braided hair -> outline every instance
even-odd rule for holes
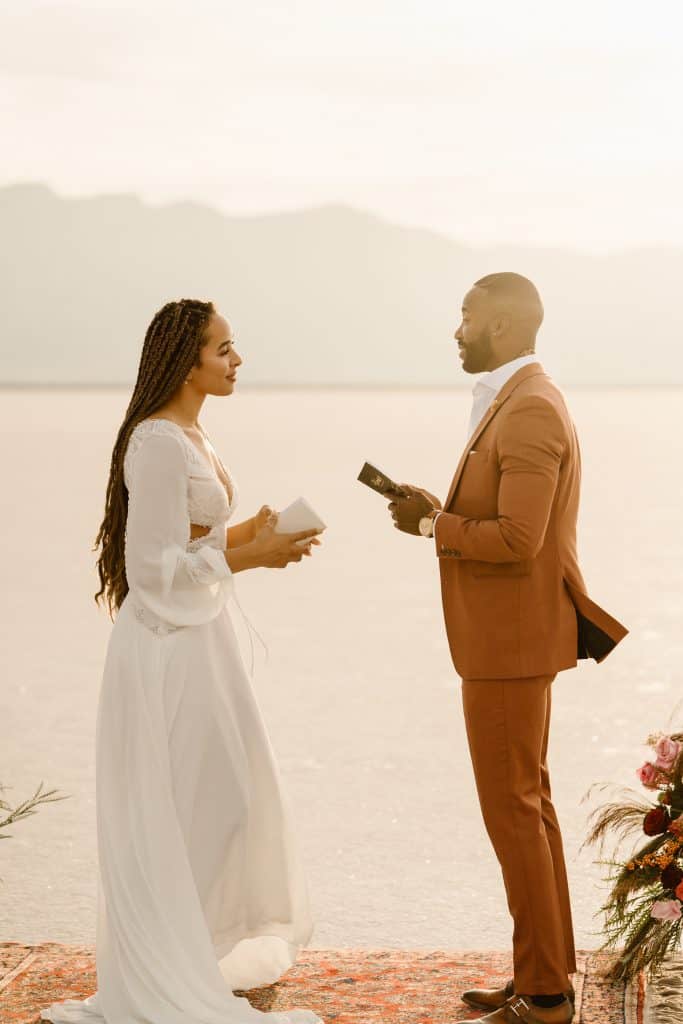
[[[128,507],[128,493],[123,477],[123,462],[129,438],[136,425],[165,404],[182,385],[190,369],[201,366],[200,350],[206,342],[205,332],[211,316],[216,312],[213,302],[191,299],[167,302],[154,316],[145,335],[134,390],[114,444],[105,499],[105,513],[92,549],[96,551],[101,542],[102,550],[96,562],[101,589],[93,596],[97,605],[104,594],[111,619],[113,610],[118,611],[129,589],[125,570],[124,555],[125,531]]]

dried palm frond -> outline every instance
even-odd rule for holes
[[[663,922],[650,918],[624,947],[623,951],[604,974],[611,981],[631,981],[643,970],[649,979],[654,976],[669,954],[673,952],[680,943],[683,930],[680,922]]]
[[[622,912],[630,895],[644,888],[648,888],[658,880],[660,873],[658,868],[652,867],[630,870],[627,866],[623,866],[616,876],[609,894],[609,902],[614,904]],[[650,852],[644,849],[643,853]]]
[[[611,802],[601,806],[592,811],[588,818],[589,832],[579,850],[589,845],[599,844],[599,849],[602,854],[608,833],[615,833],[615,846],[619,845],[627,836],[637,831],[642,832],[642,828],[644,816],[652,809],[653,803],[644,801],[636,792],[635,798],[625,802]],[[621,788],[621,792],[632,794],[633,790]],[[585,799],[595,787],[591,787]],[[606,788],[603,784],[600,788]]]
[[[635,977],[639,971],[647,968],[648,972],[654,972],[669,951],[675,947],[680,938],[681,922],[663,922],[651,917],[652,904],[664,894],[661,885],[657,883],[649,886],[638,895],[625,900],[621,908],[608,901],[602,908],[606,915],[605,924],[606,941],[601,949],[606,950],[623,944],[618,957],[608,968],[604,975],[611,980],[629,980]]]

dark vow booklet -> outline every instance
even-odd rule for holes
[[[357,479],[364,484],[384,496],[390,492],[395,495],[406,497],[408,493],[404,490],[389,477],[367,461],[363,466]]]

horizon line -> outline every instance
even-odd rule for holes
[[[384,392],[399,391],[422,392],[460,392],[471,394],[471,383],[447,385],[394,382],[385,383],[373,382],[257,382],[242,385],[233,393],[267,391],[313,391]],[[0,381],[0,392],[39,390],[64,391],[132,391],[135,382],[104,382]],[[642,384],[623,383],[607,385],[600,382],[566,382],[561,384],[555,379],[556,386],[575,390],[602,391],[683,391],[683,383],[657,382]]]

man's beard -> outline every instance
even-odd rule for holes
[[[477,338],[476,341],[470,342],[465,346],[465,353],[463,361],[463,368],[466,372],[473,373],[479,373],[485,370],[491,356],[491,341],[489,331],[484,329]]]

